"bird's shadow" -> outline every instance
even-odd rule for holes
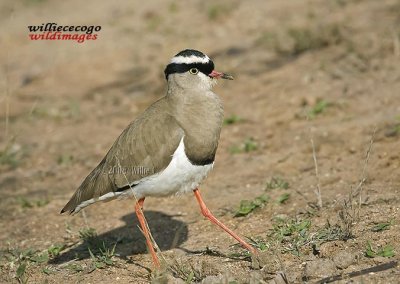
[[[125,259],[130,255],[147,253],[145,238],[139,228],[139,223],[135,214],[127,214],[121,218],[126,224],[103,234],[95,236],[85,236],[83,242],[50,260],[49,263],[54,264],[61,264],[76,259],[86,259],[91,257],[89,250],[93,253],[113,249],[115,244],[115,255],[121,258]],[[176,217],[155,211],[144,211],[149,227],[153,237],[161,250],[167,250],[177,247],[187,240],[188,232],[187,224],[173,218]]]

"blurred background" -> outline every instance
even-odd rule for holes
[[[148,221],[156,239],[174,269],[162,276],[172,283],[178,279],[193,281],[227,279],[247,282],[249,273],[256,281],[274,278],[276,271],[283,270],[291,282],[354,272],[391,260],[400,249],[396,237],[400,232],[395,220],[399,218],[400,160],[400,0],[349,0],[235,1],[94,1],[2,0],[0,4],[0,215],[1,267],[0,282],[104,281],[104,275],[113,280],[147,282],[152,278],[144,267],[151,267],[150,258],[146,254],[133,212],[132,200],[91,206],[81,215],[73,217],[57,215],[82,180],[102,158],[122,130],[154,101],[164,95],[166,87],[163,71],[172,56],[186,48],[198,49],[212,57],[217,70],[233,74],[235,81],[222,82],[214,89],[224,102],[225,120],[214,170],[203,186],[204,197],[210,208],[225,222],[274,257],[267,257],[269,270],[253,270],[247,260],[221,262],[221,256],[204,248],[213,247],[225,256],[238,248],[229,246],[233,241],[202,218],[192,195],[163,199],[149,199],[146,205],[149,210]],[[75,25],[102,26],[96,39],[79,43],[73,40],[30,40],[28,26],[55,22],[59,25]],[[116,251],[105,256],[98,249],[92,258],[86,250],[93,238],[103,240],[108,249],[115,245]],[[397,279],[398,273],[392,268],[376,274],[364,276],[365,283]],[[337,226],[336,236],[319,241],[311,238],[312,234]],[[296,227],[287,236],[289,240],[276,237],[284,223]],[[308,237],[300,241],[295,233],[301,223]],[[390,224],[377,231],[370,229],[379,224]]]

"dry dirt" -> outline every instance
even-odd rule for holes
[[[0,283],[168,283],[192,282],[217,283],[297,283],[301,282],[378,283],[398,283],[400,181],[400,4],[399,0],[217,1],[76,1],[0,1],[1,26],[0,199]],[[158,199],[147,198],[145,206],[147,220],[169,268],[160,272],[154,271],[134,214],[134,203],[128,200],[97,204],[86,209],[85,215],[63,216],[58,213],[82,180],[100,160],[124,127],[166,90],[162,70],[172,55],[185,48],[196,48],[212,56],[218,70],[234,73],[237,80],[219,83],[215,90],[224,101],[226,117],[238,116],[241,120],[224,126],[214,170],[201,187],[204,198],[211,210],[226,224],[242,235],[253,239],[262,250],[258,259],[251,260],[235,241],[202,217],[193,195]],[[70,25],[102,25],[98,40],[82,43],[59,41],[32,41],[28,39],[28,25],[39,25],[48,22]],[[259,195],[270,199],[246,216],[234,217],[242,200],[255,200]],[[269,181],[278,177],[289,184],[288,189],[276,188]],[[319,185],[323,206],[319,207],[316,190]],[[313,157],[317,160],[318,176]]]

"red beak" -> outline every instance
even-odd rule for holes
[[[233,76],[222,72],[219,72],[215,70],[214,70],[207,76],[211,76],[209,77],[217,79],[221,78],[224,79],[232,80],[234,79]]]

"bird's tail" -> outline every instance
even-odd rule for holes
[[[104,159],[85,179],[80,186],[76,191],[69,201],[60,212],[61,214],[67,212],[71,214],[74,214],[78,212],[83,208],[100,200],[105,200],[104,196],[108,193],[110,193],[108,199],[112,199],[118,196],[113,196],[114,183],[112,182],[108,173],[104,168]]]

